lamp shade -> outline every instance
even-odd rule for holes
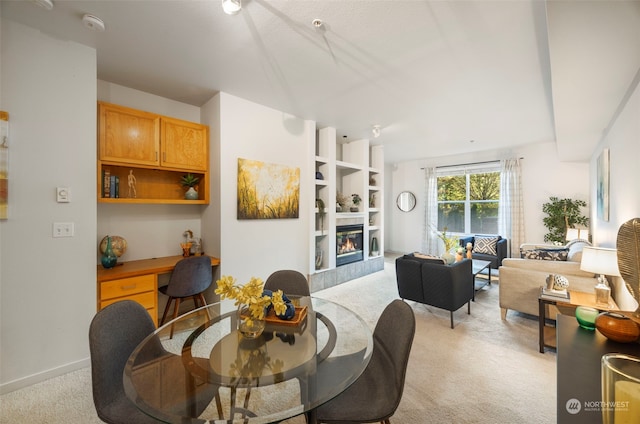
[[[588,272],[593,272],[594,274],[614,276],[620,276],[617,260],[617,249],[600,248],[585,246],[582,251],[581,270]]]
[[[569,241],[575,240],[579,239],[588,240],[589,236],[589,232],[588,229],[578,228],[568,228],[567,231],[566,236],[566,240]]]

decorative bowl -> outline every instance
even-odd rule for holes
[[[624,315],[613,312],[602,312],[596,319],[595,324],[598,331],[609,339],[617,342],[626,343],[636,341],[640,336],[640,327],[632,320]]]

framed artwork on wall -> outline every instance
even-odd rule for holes
[[[609,149],[605,147],[597,160],[597,215],[598,219],[608,222],[609,220],[609,176],[610,164]]]
[[[268,163],[259,161],[239,158],[238,163],[237,190],[237,219],[282,219],[299,217],[300,175],[300,168]]]
[[[0,219],[4,220],[8,218],[8,157],[9,153],[8,149],[9,125],[8,121],[9,117],[7,112],[0,111]]]

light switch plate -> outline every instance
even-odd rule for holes
[[[56,188],[57,198],[57,202],[60,203],[69,203],[70,201],[70,191],[68,187],[58,187]]]

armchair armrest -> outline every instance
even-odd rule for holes
[[[502,265],[502,260],[507,257],[508,257],[508,243],[507,239],[503,238],[501,238],[497,243],[497,249],[496,247],[497,257],[497,262],[498,267]]]
[[[473,284],[472,263],[469,259],[464,259],[451,265],[427,264],[422,264],[422,278],[425,303],[442,308],[450,310],[455,310],[471,299],[473,295]]]

